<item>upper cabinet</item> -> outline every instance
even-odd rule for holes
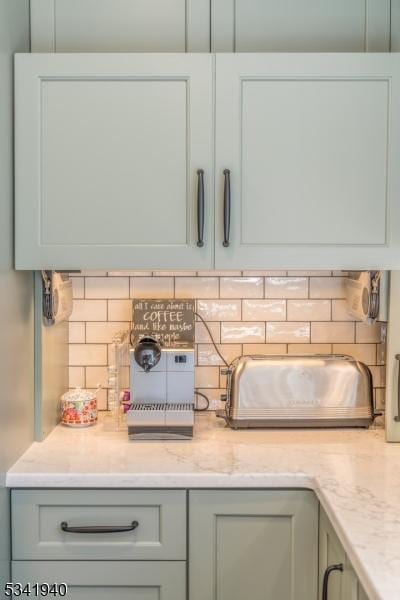
[[[211,50],[215,52],[387,52],[390,48],[390,38],[391,4],[390,0],[284,0],[211,0]]]
[[[24,269],[56,268],[61,269],[86,268],[211,268],[213,252],[213,211],[212,56],[203,54],[57,55],[32,54],[16,56],[16,267]]]
[[[216,268],[306,268],[400,268],[400,180],[398,167],[400,157],[400,114],[396,107],[400,104],[400,63],[397,54],[222,54],[216,56]],[[226,234],[230,219],[229,246]]]
[[[221,54],[216,56],[216,96],[213,114],[213,56],[208,54],[121,54],[19,55],[16,62],[16,266],[23,269],[122,268],[165,269],[246,269],[259,268],[398,269],[400,265],[400,145],[400,63],[398,54]]]
[[[51,0],[31,0],[31,52],[210,52],[327,52],[387,52],[390,48],[391,0],[263,0],[151,0]],[[394,29],[394,39],[398,35]]]
[[[210,47],[209,35],[210,11],[209,0],[133,0],[31,0],[31,52],[208,52]]]

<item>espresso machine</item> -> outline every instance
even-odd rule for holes
[[[147,336],[140,339],[130,352],[130,381],[131,403],[130,408],[127,413],[128,434],[130,439],[166,440],[171,439],[189,439],[193,437],[194,415],[194,348],[183,348],[163,347],[156,337]]]

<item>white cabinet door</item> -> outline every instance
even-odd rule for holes
[[[210,48],[210,11],[209,0],[141,0],[30,0],[31,18],[31,52],[208,52]]]
[[[159,54],[69,54],[37,54],[16,56],[16,265],[18,269],[127,268],[210,268],[212,264],[213,241],[212,136],[212,59],[211,55]],[[198,226],[197,217],[199,170],[204,170],[204,246],[198,247]]]
[[[219,54],[216,62],[216,268],[394,268],[400,266],[400,181],[398,165],[400,157],[400,60],[396,54]],[[227,168],[230,172],[231,209],[230,245],[223,247],[224,172]]]
[[[387,0],[304,0],[262,0],[211,0],[211,47],[214,52],[386,52],[390,49],[391,3]]]

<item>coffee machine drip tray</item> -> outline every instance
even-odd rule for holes
[[[191,439],[193,436],[194,418],[194,403],[154,403],[134,402],[130,407],[127,413],[128,435],[130,440],[178,440]]]

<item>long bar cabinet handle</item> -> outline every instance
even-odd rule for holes
[[[114,533],[127,532],[135,530],[139,525],[138,521],[133,521],[130,525],[124,526],[80,526],[72,527],[68,525],[68,523],[64,521],[60,525],[61,530],[68,533],[100,534],[107,533]]]
[[[231,198],[230,175],[230,170],[226,168],[223,172],[224,176],[224,236],[223,247],[229,247],[230,243],[230,230],[231,208]]]
[[[197,200],[197,224],[198,236],[197,247],[204,247],[204,219],[205,215],[204,192],[204,170],[200,168],[197,172],[198,179]]]
[[[398,382],[397,400],[398,402],[397,415],[393,417],[395,422],[400,422],[400,363],[399,363]],[[396,354],[395,357],[395,359],[399,362],[400,360],[400,354]]]
[[[328,600],[328,588],[329,578],[332,572],[337,571],[343,572],[344,567],[342,563],[338,563],[340,564],[336,564],[330,565],[326,568],[323,579],[322,596],[322,600]]]

